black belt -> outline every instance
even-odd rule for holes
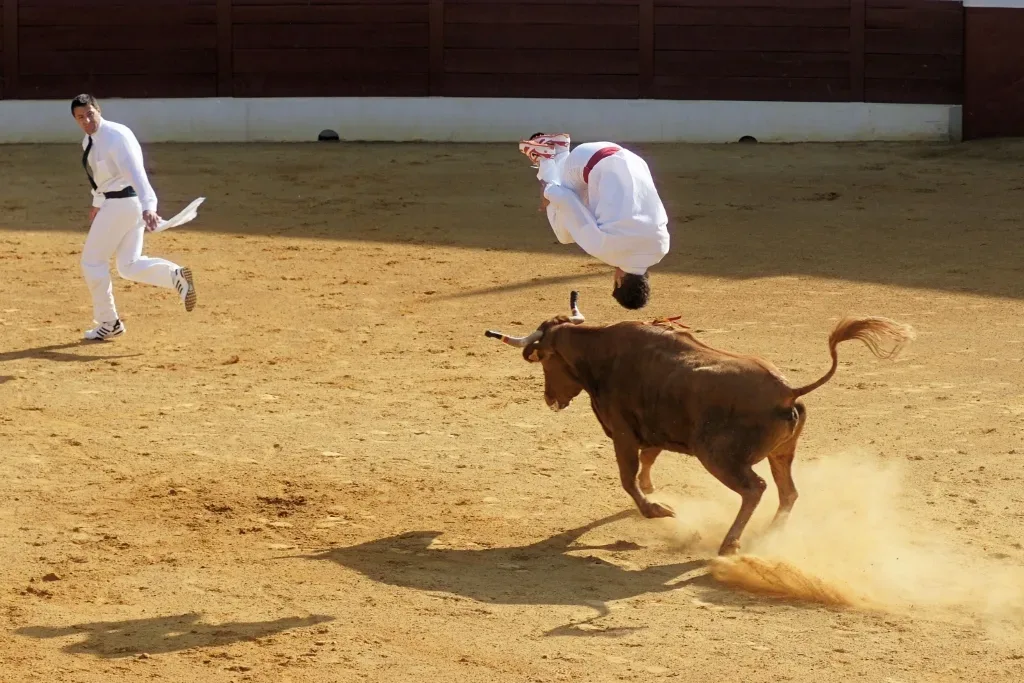
[[[135,190],[131,185],[121,190],[103,193],[106,199],[115,199],[135,197],[138,195]]]

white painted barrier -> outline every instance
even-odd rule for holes
[[[728,143],[749,135],[762,142],[907,141],[911,140],[960,141],[962,108],[958,105],[929,105],[723,101],[607,100],[471,98],[366,98],[278,98],[112,99],[99,101],[105,116],[130,126],[142,142],[289,142],[316,141],[320,132],[328,128],[347,141],[395,141],[509,142],[539,131],[568,131],[578,140],[608,139],[623,142]],[[0,143],[32,143],[79,142],[82,136],[71,117],[69,100],[0,100]]]

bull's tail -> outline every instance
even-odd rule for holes
[[[886,359],[895,358],[907,342],[915,338],[915,333],[912,327],[881,317],[865,317],[851,318],[847,317],[840,321],[829,336],[829,348],[832,361],[832,365],[826,374],[815,382],[792,390],[794,399],[811,392],[828,382],[834,375],[838,365],[837,344],[856,339],[862,341],[876,357]],[[883,345],[887,339],[893,344],[889,350],[884,350]]]

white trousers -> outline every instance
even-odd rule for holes
[[[166,288],[173,288],[173,274],[179,265],[160,258],[149,258],[142,255],[144,228],[141,205],[137,198],[106,199],[93,221],[83,248],[81,263],[84,278],[92,296],[94,320],[98,323],[112,323],[118,319],[113,294],[109,263],[111,257],[115,255],[118,273],[125,279]]]

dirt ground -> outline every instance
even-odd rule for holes
[[[610,298],[611,271],[573,246],[558,245],[540,212],[534,173],[513,145],[149,145],[145,153],[165,218],[199,195],[208,198],[194,224],[148,237],[146,252],[192,266],[200,305],[187,315],[173,292],[114,279],[127,336],[103,345],[79,343],[92,313],[78,265],[90,198],[76,145],[4,147],[0,156],[0,510],[1,680],[6,681],[624,681],[1024,681],[1024,187],[1021,143],[990,142],[959,145],[632,146],[648,158],[671,216],[672,252],[652,273],[653,302],[641,312],[624,311]],[[613,452],[583,396],[558,415],[543,405],[541,369],[482,333],[490,328],[521,335],[566,307],[573,288],[590,323],[680,315],[710,344],[769,357],[797,384],[812,381],[828,368],[827,334],[840,315],[885,315],[915,327],[917,338],[896,361],[877,360],[856,341],[842,346],[835,380],[807,397],[809,418],[793,471],[800,494],[790,525],[777,535],[764,533],[778,500],[765,462],[757,468],[770,486],[743,540],[746,558],[711,575],[710,561],[740,502],[690,458],[665,453],[654,469],[657,498],[676,506],[676,520],[644,520],[619,485]],[[758,578],[772,584],[775,596],[748,592]]]

